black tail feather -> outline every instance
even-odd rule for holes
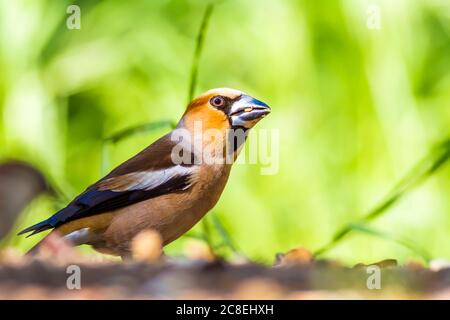
[[[45,220],[41,222],[27,228],[19,232],[18,235],[21,235],[29,232],[33,232],[30,234],[26,236],[29,237],[40,232],[51,229],[54,227],[47,221],[49,220]]]

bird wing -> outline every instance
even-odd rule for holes
[[[170,135],[166,135],[115,169],[108,175],[91,186],[76,198],[66,207],[62,209],[49,218],[43,221],[23,230],[19,234],[31,232],[30,236],[39,232],[57,227],[67,222],[86,217],[110,211],[165,194],[187,190],[195,182],[198,166],[193,163],[184,164],[174,164],[171,156],[175,143],[170,139]],[[191,152],[189,149],[182,152]]]

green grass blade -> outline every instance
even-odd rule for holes
[[[194,97],[195,91],[197,84],[199,64],[200,59],[203,48],[204,43],[205,35],[207,31],[210,19],[215,5],[211,3],[206,7],[197,37],[196,46],[192,63],[191,67],[190,80],[188,95],[188,99],[187,103],[190,103]]]
[[[431,255],[424,249],[418,246],[408,239],[392,234],[379,230],[374,229],[366,225],[356,223],[350,226],[351,230],[370,235],[394,242],[407,248],[413,252],[418,255],[428,264],[431,260]]]
[[[388,194],[385,198],[362,218],[355,222],[348,224],[341,229],[337,231],[329,243],[314,252],[314,256],[319,256],[331,249],[349,233],[353,230],[353,226],[360,223],[364,224],[373,220],[383,214],[407,194],[433,174],[445,164],[447,163],[450,158],[450,138],[442,142],[412,168]]]

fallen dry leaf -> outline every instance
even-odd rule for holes
[[[377,266],[381,268],[390,268],[398,266],[397,260],[393,259],[386,259],[378,262],[367,264],[360,263],[355,265],[353,268],[364,268],[370,266]]]

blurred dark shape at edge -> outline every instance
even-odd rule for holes
[[[20,214],[31,201],[43,193],[54,194],[53,190],[44,176],[39,170],[24,162],[15,160],[10,160],[0,164],[0,240],[4,238],[11,230]]]

